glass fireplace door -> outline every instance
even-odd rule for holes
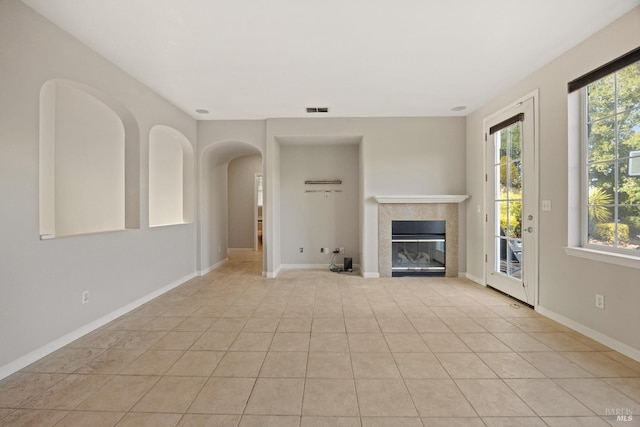
[[[445,239],[403,239],[401,240],[392,240],[392,272],[395,275],[400,275],[412,273],[445,273]]]

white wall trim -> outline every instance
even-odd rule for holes
[[[321,269],[329,271],[330,264],[282,264],[280,269]]]
[[[200,275],[198,276],[203,276],[214,270],[218,268],[224,264],[228,261],[228,258],[226,258],[221,261],[206,268],[207,269],[201,270],[198,274]]]
[[[437,204],[446,203],[461,203],[470,197],[468,195],[406,195],[402,196],[374,196],[374,199],[380,204],[387,204],[396,203],[400,204],[415,203],[433,203]]]
[[[280,266],[283,269],[315,269],[330,271],[331,264],[284,264]],[[336,267],[343,268],[344,264],[333,263]],[[357,264],[353,264],[354,269],[359,269],[361,265]]]
[[[267,271],[266,273],[266,277],[269,278],[276,278],[278,274],[279,274],[282,267],[283,266],[280,266],[276,268],[275,271],[271,272]]]
[[[1,367],[0,368],[0,380],[18,371],[81,337],[105,325],[123,315],[158,297],[197,276],[196,271],[179,279],[124,306],[65,335],[23,356]]]
[[[363,272],[362,275],[363,278],[380,278],[380,276],[379,272]]]
[[[636,256],[593,249],[580,247],[565,247],[564,250],[567,255],[581,258],[593,261],[595,261],[633,268],[640,269],[640,258]]]
[[[467,272],[461,272],[460,274],[459,272],[459,277],[462,277],[474,282],[483,286],[487,286],[486,285],[484,282],[484,280],[471,274]]]
[[[640,362],[640,350],[629,346],[606,335],[592,329],[580,323],[552,311],[542,306],[538,305],[536,309],[539,313],[568,327],[575,330],[592,339],[639,362]]]

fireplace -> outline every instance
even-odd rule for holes
[[[392,271],[392,277],[413,276],[444,276],[446,269],[446,220],[394,220],[392,224],[391,249]]]
[[[405,252],[412,252],[417,254],[422,251],[430,257],[429,267],[433,269],[421,272],[426,273],[431,272],[448,277],[458,277],[458,254],[459,242],[458,217],[461,203],[468,199],[467,195],[427,195],[425,196],[376,196],[375,199],[378,203],[378,269],[380,277],[389,277],[398,276],[398,260],[397,256],[403,243]],[[393,227],[392,223],[397,221],[433,221],[444,225],[444,231],[423,230],[430,238],[416,240],[439,240],[434,242],[392,242]],[[426,257],[422,255],[423,260],[414,267],[427,268]],[[407,256],[407,265],[411,262]]]

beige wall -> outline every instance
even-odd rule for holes
[[[640,45],[640,8],[638,8],[528,77],[467,117],[467,191],[473,197],[467,208],[467,273],[482,281],[484,256],[483,241],[483,214],[476,212],[476,204],[482,204],[483,190],[483,119],[501,108],[538,88],[540,102],[539,133],[540,171],[539,184],[540,200],[552,200],[552,212],[539,211],[539,299],[541,310],[566,322],[570,322],[595,336],[609,337],[622,344],[621,349],[640,357],[640,335],[637,330],[640,320],[638,305],[640,299],[639,270],[568,256],[563,249],[568,243],[569,223],[579,221],[578,217],[568,211],[568,199],[574,195],[568,194],[568,128],[567,83],[572,80]],[[595,307],[595,293],[606,295],[606,310],[600,310]]]
[[[262,157],[259,155],[245,156],[238,157],[229,162],[228,173],[228,211],[229,209],[228,224],[229,248],[248,248],[253,249],[255,244],[255,234],[256,226],[254,222],[257,201],[255,199],[255,176],[262,173]]]
[[[1,54],[0,107],[0,237],[0,378],[76,337],[91,330],[116,313],[193,276],[196,270],[196,225],[192,224],[148,229],[147,155],[149,130],[156,124],[165,124],[178,130],[194,144],[196,140],[196,122],[191,118],[17,0],[2,0],[0,4],[0,50]],[[78,236],[39,241],[39,110],[40,90],[45,82],[60,78],[81,83],[118,101],[120,108],[131,116],[138,131],[135,151],[127,154],[134,160],[135,170],[126,166],[125,174],[135,172],[136,191],[126,194],[128,206],[130,197],[136,206],[134,221],[140,229]],[[87,289],[90,293],[90,303],[81,305],[81,293]]]
[[[285,145],[281,147],[281,219],[282,263],[286,265],[329,265],[331,256],[320,252],[320,247],[328,247],[332,251],[336,248],[345,248],[345,254],[334,255],[335,264],[342,264],[345,256],[352,257],[354,264],[359,264],[359,227],[360,219],[358,214],[359,202],[359,145],[328,145]],[[305,185],[305,180],[342,179],[342,185]],[[341,192],[324,193],[304,191],[334,189]],[[304,252],[300,252],[300,247],[304,248]]]

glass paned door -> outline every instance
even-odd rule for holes
[[[494,201],[498,214],[494,218],[494,231],[495,247],[497,251],[494,262],[496,271],[518,280],[522,278],[522,191],[522,164],[521,160],[522,146],[522,122],[518,121],[498,131],[493,135],[495,139],[494,162],[495,175],[494,186]]]
[[[535,174],[534,101],[530,98],[486,120],[485,119],[486,139],[486,217],[485,241],[486,245],[486,283],[491,286],[528,304],[535,305],[535,296],[537,287],[536,224],[537,210]]]

